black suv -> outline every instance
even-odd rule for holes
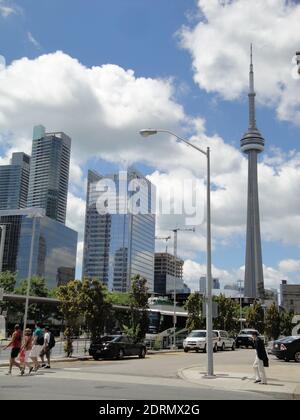
[[[111,335],[109,336],[105,336],[95,342],[92,342],[89,349],[89,355],[95,359],[93,360],[98,360],[101,358],[115,358],[122,359],[126,356],[137,356],[140,358],[145,358],[147,350],[145,344],[141,343],[137,343],[131,338],[127,336],[123,335]]]

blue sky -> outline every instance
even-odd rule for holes
[[[60,51],[78,61],[86,68],[108,64],[116,65],[125,71],[133,69],[135,81],[145,77],[150,80],[169,81],[173,89],[167,100],[182,109],[185,117],[165,119],[187,135],[196,134],[185,130],[186,121],[200,118],[205,121],[205,129],[201,133],[206,139],[221,138],[222,147],[230,146],[233,153],[238,151],[240,138],[247,128],[247,85],[248,69],[247,58],[250,41],[254,42],[254,56],[258,95],[257,114],[258,125],[266,140],[266,148],[264,156],[273,159],[264,161],[261,174],[263,182],[270,176],[270,190],[274,179],[282,189],[280,195],[287,203],[285,208],[272,214],[271,200],[276,208],[278,196],[270,194],[262,206],[263,226],[262,230],[264,262],[269,285],[277,288],[281,278],[288,278],[292,281],[300,281],[299,244],[288,221],[279,222],[290,215],[286,213],[292,193],[288,187],[285,195],[285,188],[292,165],[295,178],[300,174],[298,162],[300,123],[297,119],[300,106],[293,94],[296,85],[288,81],[285,71],[292,68],[291,61],[297,45],[292,15],[296,16],[300,13],[298,2],[292,3],[292,14],[281,0],[270,0],[272,7],[265,24],[276,29],[277,13],[286,20],[284,37],[286,44],[280,45],[280,34],[265,38],[264,18],[257,18],[253,28],[245,35],[232,29],[231,21],[236,18],[245,26],[249,20],[247,13],[251,0],[236,0],[222,6],[218,0],[170,0],[48,0],[40,1],[32,0],[12,1],[0,0],[0,6],[12,7],[12,12],[0,17],[0,54],[5,57],[7,68],[12,68],[11,63],[26,57],[35,64],[38,57]],[[214,257],[215,274],[223,278],[223,282],[231,282],[243,275],[241,269],[244,263],[244,222],[240,221],[222,231],[220,221],[216,230]],[[92,151],[81,161],[77,158],[80,181],[71,183],[74,205],[79,204],[84,208],[84,187],[86,171],[90,167],[107,173],[119,167],[118,160],[100,154],[96,158]],[[196,276],[204,270],[205,256],[200,243],[196,242],[193,249],[184,249],[190,239],[183,237],[180,253],[189,260],[185,274],[190,285],[196,284]],[[9,125],[8,111],[0,127],[0,133],[11,132],[15,143],[0,142],[0,155],[5,156],[14,145],[23,145],[27,139],[29,126],[34,119],[24,117],[24,124],[18,123],[18,128]],[[142,158],[134,160],[134,164],[150,176],[155,170],[171,174],[175,169],[164,163]],[[222,162],[216,161],[216,182],[222,183]],[[242,157],[236,177],[245,176],[245,162]],[[226,182],[234,178],[235,167],[238,157],[234,157],[231,168],[225,169],[232,174]],[[253,9],[259,14],[265,6],[263,1],[257,0]],[[82,226],[82,221],[70,215],[71,227]],[[235,3],[243,3],[246,12],[241,17]],[[296,204],[291,204],[291,215],[298,223]],[[231,192],[230,185],[226,185],[234,203],[238,188]],[[52,62],[50,79],[55,81],[55,66]],[[236,207],[228,212],[237,211],[237,219],[244,210],[239,211]],[[23,100],[23,109],[27,108],[30,99]],[[13,74],[10,80],[16,77],[21,84],[20,76]],[[246,202],[246,196],[240,196],[241,203]],[[216,75],[224,80],[213,82]],[[224,204],[224,221],[228,215]],[[206,166],[199,156],[199,165]],[[49,118],[45,107],[45,122]],[[265,74],[269,65],[270,77]],[[31,74],[26,72],[26,78],[31,79]],[[82,218],[82,211],[76,215]],[[38,115],[43,118],[42,110]],[[288,154],[293,151],[293,158]]]

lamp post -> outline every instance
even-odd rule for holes
[[[0,251],[0,274],[3,270],[3,266],[4,254],[5,243],[6,233],[6,225],[0,225],[1,233]]]
[[[194,145],[187,140],[168,130],[162,129],[144,129],[140,131],[140,136],[146,137],[160,133],[166,133],[171,135],[206,156],[207,160],[207,262],[206,295],[206,318],[207,340],[207,377],[214,377],[213,358],[213,344],[212,340],[213,336],[212,325],[212,274],[211,241],[211,197],[210,174],[210,148],[207,147],[206,151]]]
[[[238,280],[239,287],[240,301],[240,327],[241,331],[243,329],[242,312],[242,297],[241,286],[243,282],[242,280]]]

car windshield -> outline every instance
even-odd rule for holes
[[[105,336],[101,338],[101,342],[109,342],[114,341],[119,337],[117,336]]]
[[[206,337],[206,332],[204,331],[194,331],[196,332],[192,332],[189,336],[190,337]]]
[[[254,331],[255,330],[242,330],[240,333],[240,335],[252,335]]]

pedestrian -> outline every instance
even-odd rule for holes
[[[22,335],[20,327],[17,323],[14,328],[14,332],[12,336],[11,340],[9,344],[3,348],[4,350],[10,347],[11,347],[11,351],[9,363],[9,370],[7,374],[7,375],[11,375],[12,373],[12,367],[15,366],[19,368],[20,368],[20,364],[16,362],[16,358],[17,358],[20,352],[22,340]]]
[[[34,364],[34,370],[35,372],[39,369],[40,365],[39,366],[38,358],[40,355],[42,351],[44,343],[44,333],[42,329],[42,324],[38,323],[37,322],[35,330],[33,334],[33,344],[32,349],[29,356],[32,360]]]
[[[22,375],[24,375],[26,366],[29,368],[29,374],[32,372],[33,368],[32,364],[29,361],[30,353],[32,349],[33,345],[33,340],[32,333],[31,329],[27,328],[25,331],[25,333],[19,357],[20,362],[21,374]]]
[[[252,333],[252,336],[254,343],[256,351],[256,358],[253,367],[256,376],[255,383],[257,383],[265,385],[267,384],[267,380],[266,376],[265,367],[269,367],[269,360],[266,351],[264,342],[259,336],[258,332],[256,331]]]
[[[42,362],[42,367],[49,369],[50,369],[50,363],[51,349],[54,347],[55,343],[54,337],[52,333],[49,329],[50,328],[46,326],[44,330],[44,343],[43,348],[40,355]],[[47,359],[47,364],[44,363],[44,359],[45,355]],[[53,342],[54,340],[54,344]]]

